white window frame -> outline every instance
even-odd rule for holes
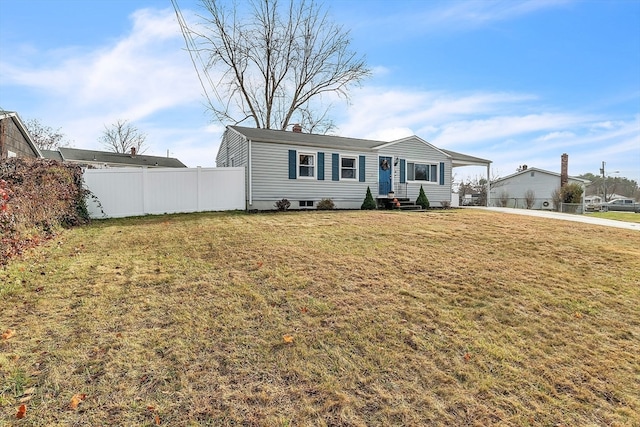
[[[440,172],[439,163],[431,163],[428,161],[416,160],[410,160],[406,159],[405,176],[407,182],[426,184],[437,185],[439,182],[440,176]],[[417,164],[427,166],[428,170],[429,180],[415,180],[415,165]],[[413,179],[410,179],[409,174],[409,164],[414,164],[414,174]],[[436,171],[434,180],[431,179],[431,172],[434,166]]]
[[[351,181],[358,181],[359,177],[358,173],[359,163],[359,155],[340,155],[339,162],[339,176],[340,180]],[[354,163],[353,172],[354,170],[354,178],[343,178],[343,167],[342,160],[344,159],[353,159]],[[344,168],[344,170],[353,170],[350,168]]]
[[[317,153],[303,152],[297,152],[297,158],[296,167],[297,179],[316,179],[318,166],[317,163]],[[310,165],[301,165],[300,160],[301,156],[309,156],[313,158],[313,165],[309,166]],[[300,168],[304,166],[305,167],[313,167],[313,175],[311,176],[304,175],[300,175]]]

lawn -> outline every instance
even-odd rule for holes
[[[215,213],[108,220],[68,231],[0,270],[0,333],[0,425],[31,426],[163,425],[178,426],[418,426],[502,425],[507,426],[638,426],[640,415],[640,232],[477,210],[451,210],[420,213],[386,212],[309,212],[270,214]]]
[[[585,214],[592,217],[622,221],[628,222],[640,223],[640,214],[632,212],[616,212],[610,211],[608,212],[592,212]]]

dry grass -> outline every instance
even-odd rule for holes
[[[326,212],[271,214],[203,214],[104,221],[68,232],[0,272],[0,329],[16,331],[14,336],[0,341],[0,425],[50,426],[141,425],[284,426],[463,425],[548,426],[638,426],[640,414],[640,232],[529,217],[467,210],[420,213],[382,212]],[[69,407],[75,394],[87,395],[75,410]],[[15,418],[20,403],[26,404],[26,416],[20,420]]]

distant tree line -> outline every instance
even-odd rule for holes
[[[635,180],[632,180],[625,177],[616,177],[608,176],[604,179],[602,176],[591,173],[586,173],[577,177],[591,181],[591,183],[586,188],[586,196],[598,195],[599,196],[606,194],[608,200],[612,194],[616,194],[635,199],[636,200],[640,200],[640,188]]]

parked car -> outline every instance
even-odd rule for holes
[[[601,205],[601,211],[626,211],[640,213],[640,204],[631,199],[615,199]]]

